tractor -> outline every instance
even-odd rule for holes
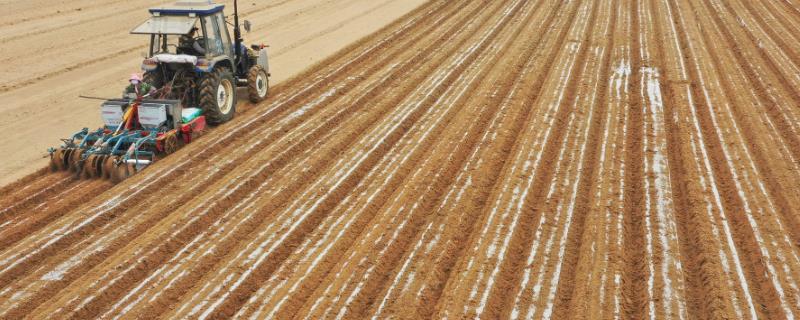
[[[216,125],[229,121],[234,115],[237,101],[236,87],[246,87],[249,100],[254,103],[260,102],[266,98],[269,88],[269,70],[268,57],[264,45],[254,45],[249,48],[243,44],[239,23],[237,2],[234,2],[233,29],[233,40],[231,40],[227,26],[228,22],[223,13],[224,5],[215,4],[209,0],[200,2],[178,2],[173,5],[154,8],[150,8],[151,18],[132,30],[132,34],[148,35],[150,39],[149,56],[143,61],[144,81],[158,88],[165,88],[165,98],[181,100],[184,105],[198,106],[202,110],[209,124]],[[251,28],[250,21],[244,21],[244,29],[249,32]]]
[[[150,18],[130,32],[136,35],[148,35],[150,39],[149,51],[141,65],[144,75],[142,80],[156,89],[152,92],[123,95],[123,99],[102,99],[101,111],[104,127],[92,131],[86,128],[63,140],[61,147],[48,149],[51,159],[50,166],[53,171],[69,170],[84,178],[104,177],[119,182],[192,141],[205,131],[206,124],[220,125],[234,118],[238,98],[237,88],[245,88],[250,102],[257,103],[266,99],[269,91],[269,64],[265,45],[244,46],[241,34],[237,1],[234,1],[233,22],[225,18],[223,5],[214,3],[210,0],[184,1],[150,9]],[[251,23],[244,20],[243,27],[248,33],[251,28]],[[228,31],[228,25],[233,26],[233,39]]]

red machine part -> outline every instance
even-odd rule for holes
[[[181,126],[181,131],[184,141],[187,145],[189,143],[203,132],[206,126],[206,121],[204,116],[200,116],[185,124]]]

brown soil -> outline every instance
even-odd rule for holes
[[[583,318],[784,318],[800,313],[800,107],[800,35],[800,2],[739,0],[463,1],[430,0],[390,24],[277,85],[265,103],[247,107],[232,121],[117,186],[101,180],[78,180],[67,174],[40,170],[0,190],[0,318],[210,318]],[[257,1],[251,16],[288,6],[311,16],[337,8],[362,17],[396,6],[395,1]],[[0,21],[4,28],[26,23],[45,33],[49,27],[42,22],[48,11]],[[17,79],[1,96],[60,77],[55,73],[38,80]],[[74,1],[85,8],[86,23],[104,23],[92,1]],[[297,22],[286,17],[260,22],[276,28]],[[330,25],[303,36],[314,40],[338,28]],[[133,12],[146,5],[118,2]],[[298,48],[288,45],[275,50],[287,54]]]

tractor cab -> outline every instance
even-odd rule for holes
[[[131,31],[132,34],[149,36],[150,40],[149,52],[142,63],[145,81],[160,89],[159,99],[181,100],[185,106],[201,108],[211,124],[219,124],[229,121],[234,115],[237,102],[236,87],[247,87],[249,100],[254,103],[263,101],[268,93],[269,66],[267,52],[264,45],[255,45],[249,48],[243,44],[239,24],[237,5],[234,1],[233,23],[224,15],[225,5],[216,4],[211,0],[202,1],[180,1],[170,5],[166,5],[149,9],[150,17]],[[250,23],[246,20],[243,25],[246,31],[250,31]],[[233,25],[233,32],[229,32],[228,24]]]
[[[228,31],[223,11],[225,6],[198,2],[179,2],[174,5],[150,8],[151,17],[146,21],[134,29],[131,33],[149,35],[151,39],[149,51],[149,56],[153,57],[157,55],[190,55],[205,60],[226,60],[232,66],[237,65],[235,59],[234,44]]]

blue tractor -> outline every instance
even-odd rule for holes
[[[229,22],[223,14],[224,6],[208,1],[183,1],[170,5],[150,9],[151,17],[141,25],[132,30],[132,34],[141,34],[150,36],[149,56],[143,62],[144,80],[158,88],[165,89],[162,98],[180,100],[185,106],[198,107],[202,110],[209,124],[216,125],[229,121],[234,115],[237,102],[236,87],[246,87],[249,100],[255,104],[266,98],[269,90],[269,68],[267,52],[264,45],[254,45],[250,47],[243,45],[239,23],[237,2],[234,2],[233,29],[233,39],[227,29]],[[251,24],[244,20],[244,28],[249,32]]]
[[[49,149],[51,170],[69,170],[84,178],[104,177],[118,183],[202,135],[207,123],[213,125],[225,123],[234,117],[237,101],[237,87],[246,88],[249,100],[254,103],[262,102],[268,95],[270,73],[265,45],[244,46],[242,42],[236,0],[232,22],[224,17],[224,5],[214,3],[210,0],[198,1],[181,1],[174,4],[150,9],[151,17],[130,33],[150,35],[149,53],[142,64],[144,82],[154,88],[149,92],[125,93],[122,99],[105,99],[101,106],[101,113],[105,126],[92,131],[86,128],[63,140],[61,147]],[[244,20],[244,29],[249,32],[251,24]],[[228,31],[228,25],[233,25],[233,40]]]

